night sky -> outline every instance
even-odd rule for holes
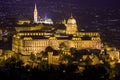
[[[79,5],[81,7],[120,7],[119,2],[120,4],[120,0],[0,0],[0,3],[4,3],[2,4],[7,3],[8,5],[8,2],[12,4],[17,4],[22,3],[20,4],[24,3],[22,4],[26,3],[26,4],[30,2],[34,3],[35,2],[39,3],[43,1],[47,3],[52,2],[56,3],[60,2],[65,3],[71,3],[77,5]]]
[[[34,5],[36,2],[38,10],[39,14],[39,15],[44,17],[46,14],[48,17],[55,18],[60,18],[59,16],[61,16],[61,18],[68,17],[68,15],[72,14],[71,13],[71,12],[78,17],[82,16],[84,16],[80,14],[85,11],[81,11],[84,10],[87,8],[98,9],[96,8],[100,9],[111,8],[115,8],[120,9],[120,4],[119,6],[120,0],[0,0],[0,16],[9,15],[14,15],[12,16],[16,15],[23,18],[28,18],[32,19],[33,17]]]
[[[59,0],[57,1],[61,1],[65,2],[63,1],[68,2],[78,4],[82,7],[120,7],[119,2],[120,4],[120,0]],[[50,0],[45,0],[48,1]]]
[[[92,6],[93,7],[120,7],[119,2],[120,4],[120,0],[79,0],[79,2],[77,2],[83,6],[90,7]]]

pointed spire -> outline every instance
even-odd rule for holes
[[[73,14],[71,12],[71,18],[73,18]]]
[[[47,15],[45,15],[45,19],[47,19]]]
[[[37,7],[35,2],[35,9],[33,10],[37,11]]]
[[[38,13],[36,3],[35,4],[34,15],[34,22],[37,23],[38,21]]]

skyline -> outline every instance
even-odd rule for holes
[[[94,10],[98,9],[97,13],[99,10],[99,9],[103,11],[106,11],[106,9],[112,9],[112,7],[114,11],[114,9],[118,9],[118,11],[120,7],[119,4],[119,0],[114,0],[116,1],[110,0],[105,0],[107,1],[99,0],[100,1],[96,0],[73,0],[75,1],[71,0],[57,0],[59,1],[55,0],[50,1],[48,0],[1,0],[0,3],[1,4],[0,7],[0,16],[8,16],[10,15],[19,17],[23,16],[21,17],[28,18],[30,17],[34,14],[30,12],[33,12],[35,2],[37,4],[38,12],[39,10],[39,15],[43,17],[46,16],[53,18],[56,18],[58,16],[62,16],[67,17],[72,13],[74,14],[72,15],[77,15],[77,17],[81,15],[82,13],[86,13],[84,12],[92,9],[93,10]]]

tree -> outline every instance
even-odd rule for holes
[[[22,60],[18,59],[14,56],[9,58],[5,61],[4,62],[5,66],[4,64],[5,67],[14,68],[22,68],[24,63],[23,62]]]
[[[93,61],[91,60],[89,56],[87,56],[86,61],[85,59],[86,65],[91,65]]]
[[[49,47],[46,47],[45,52],[52,52],[54,50],[51,46],[47,46]]]
[[[59,46],[60,50],[65,50],[67,47],[63,41]]]
[[[85,70],[83,72],[83,76],[85,79],[86,80],[107,80],[109,79],[105,79],[108,78],[108,73],[106,67],[103,65],[94,65],[96,66],[87,65]]]
[[[70,51],[72,55],[74,55],[79,52],[75,49],[77,48],[70,48]]]
[[[31,53],[30,58],[32,61],[35,61],[36,57],[33,53]]]

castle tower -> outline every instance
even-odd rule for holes
[[[64,19],[62,22],[62,24],[64,24],[65,25],[67,21]]]
[[[74,34],[78,31],[77,26],[76,20],[71,14],[71,16],[68,20],[66,26],[66,34]]]
[[[35,3],[34,15],[34,23],[38,23],[38,13],[36,4]]]
[[[53,52],[48,52],[48,64],[53,64]]]

